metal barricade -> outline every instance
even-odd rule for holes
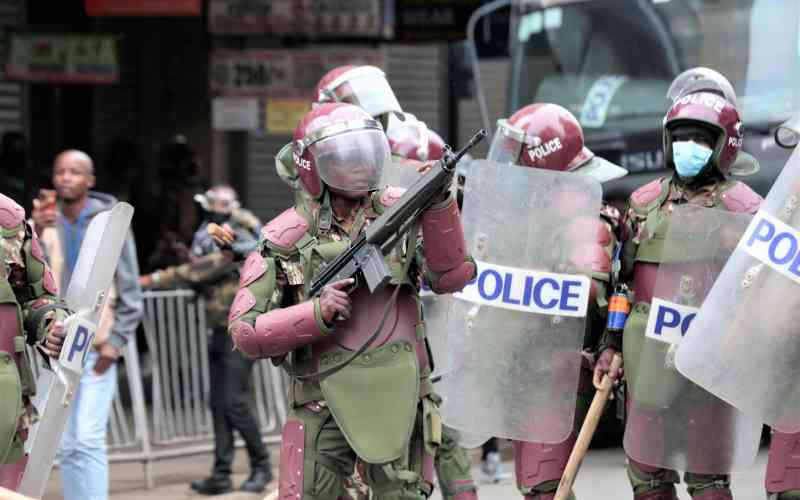
[[[144,330],[152,368],[152,409],[151,413],[152,433],[150,454],[153,459],[166,458],[211,451],[213,447],[213,426],[208,402],[210,389],[208,346],[209,332],[206,324],[204,299],[190,290],[166,290],[144,292]],[[280,370],[264,359],[254,364],[253,375],[254,405],[258,422],[265,442],[279,442],[281,429],[287,413],[286,378]],[[237,446],[244,444],[238,439]]]

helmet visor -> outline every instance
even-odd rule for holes
[[[678,76],[672,83],[667,92],[667,99],[674,102],[684,96],[695,92],[706,91],[716,92],[722,95],[727,101],[736,106],[737,102],[737,97],[734,89],[729,82],[724,76],[712,69],[701,67],[697,67],[685,71]]]
[[[337,102],[346,102],[360,107],[374,117],[391,112],[402,112],[400,105],[385,76],[377,72],[359,75],[348,80],[333,90]]]
[[[324,183],[333,188],[344,191],[357,192],[364,192],[378,189],[384,165],[391,160],[389,145],[385,135],[382,130],[372,129],[364,129],[356,131],[341,133],[315,142],[309,148],[320,176]]]
[[[523,145],[523,140],[524,132],[508,124],[506,120],[498,120],[496,130],[487,157],[487,161],[503,164],[518,164]]]

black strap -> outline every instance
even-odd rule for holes
[[[33,311],[28,317],[25,323],[26,337],[28,343],[32,345],[36,343],[38,339],[36,334],[38,329],[38,325],[47,313],[56,310],[62,310],[69,313],[68,307],[62,302],[57,302],[40,307]]]

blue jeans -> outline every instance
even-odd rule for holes
[[[78,389],[74,399],[61,445],[60,475],[65,500],[107,500],[109,484],[106,433],[114,395],[116,391],[117,365],[113,364],[101,375],[96,375],[93,368],[100,355],[95,351],[91,351],[88,355]]]

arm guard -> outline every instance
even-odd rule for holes
[[[471,257],[467,254],[463,228],[461,223],[459,210],[455,199],[451,197],[441,205],[432,207],[425,212],[422,217],[423,250],[428,280],[433,291],[437,293],[452,293],[460,290],[476,275],[476,267]]]
[[[43,341],[45,337],[48,324],[53,320],[66,318],[69,313],[67,307],[58,299],[58,290],[53,276],[45,259],[44,253],[35,233],[30,227],[26,227],[25,239],[22,248],[24,258],[27,286],[22,288],[18,294],[24,317],[25,328],[27,333],[26,340],[29,344],[34,345]]]
[[[235,321],[229,329],[234,343],[245,355],[255,358],[273,357],[282,355],[323,338],[329,330],[321,328],[321,321],[316,320],[319,316],[319,301],[316,299],[296,305],[274,310],[258,315],[255,322],[255,327],[244,321]]]
[[[279,356],[319,339],[330,330],[321,319],[318,300],[310,301],[284,308],[280,307],[283,297],[283,287],[278,285],[277,259],[263,256],[258,252],[252,252],[245,262],[240,275],[240,288],[231,307],[229,318],[229,332],[236,347],[246,355],[253,358],[259,358]]]

